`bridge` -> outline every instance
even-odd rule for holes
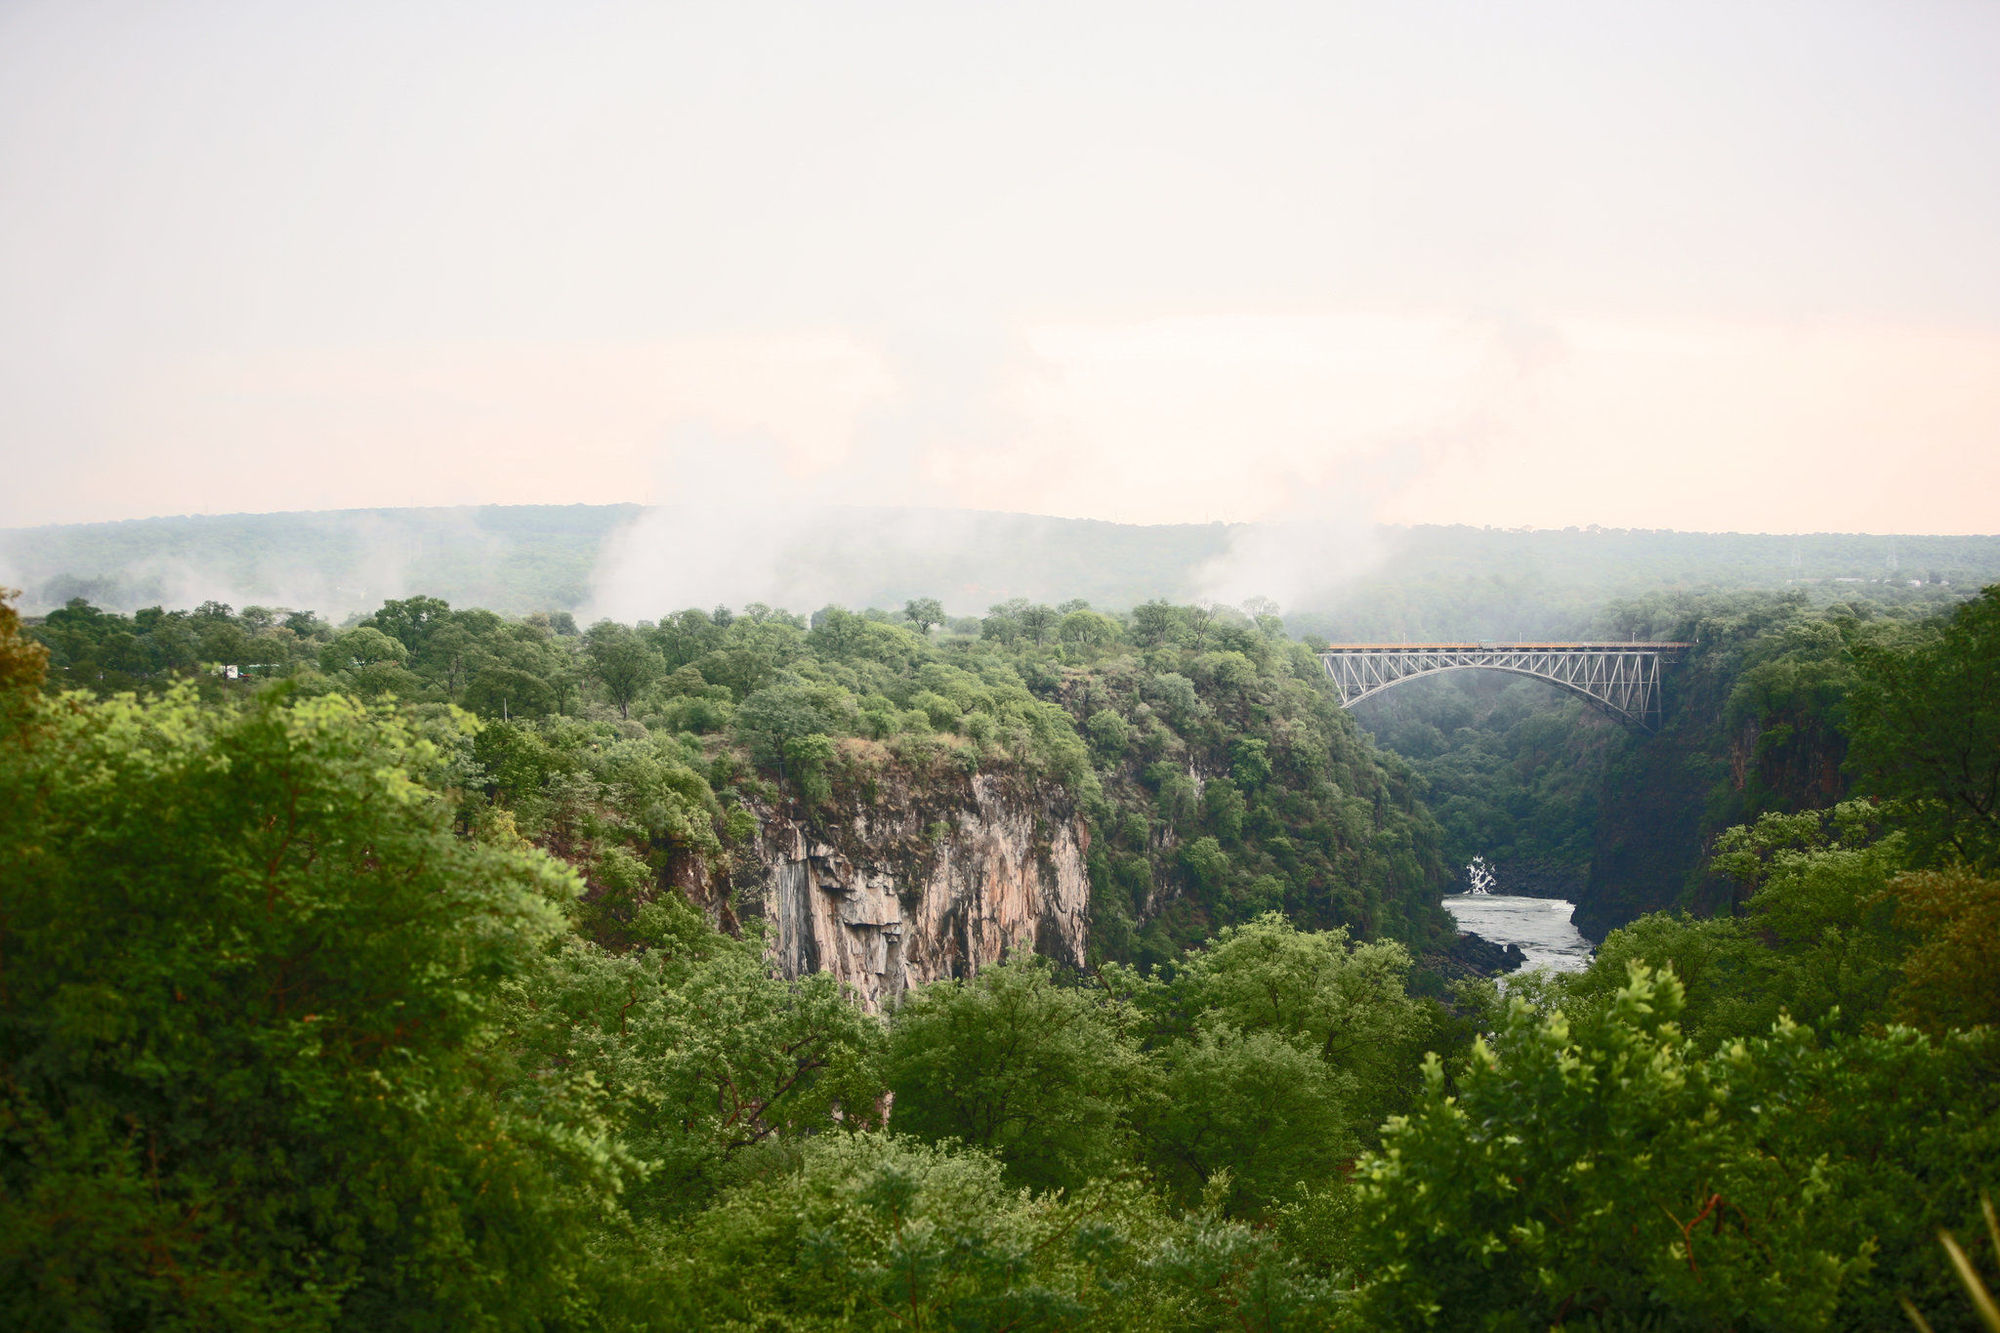
[[[1615,718],[1652,732],[1659,725],[1661,705],[1661,669],[1692,645],[1683,642],[1639,641],[1623,643],[1379,643],[1331,645],[1318,655],[1347,707],[1404,681],[1452,670],[1481,669],[1505,671],[1542,679],[1582,697]]]

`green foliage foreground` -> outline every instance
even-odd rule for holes
[[[498,1040],[504,985],[539,965],[575,877],[543,854],[460,838],[420,776],[436,751],[393,717],[336,698],[207,710],[179,691],[156,703],[59,701],[12,733],[0,775],[0,861],[6,877],[0,1083],[0,1296],[9,1327],[312,1327],[409,1321],[416,1311],[462,1311],[467,1322],[558,1307],[577,1274],[573,1242],[587,1213],[614,1195],[625,1157],[586,1098],[550,1099],[533,1114],[494,1094],[511,1072]]]
[[[478,725],[453,709],[406,710],[283,686],[207,704],[182,687],[150,700],[39,694],[40,660],[0,624],[0,1323],[24,1329],[736,1328],[741,1329],[1888,1328],[1906,1300],[1938,1329],[1976,1326],[1937,1231],[1980,1236],[1979,1194],[2000,1184],[2000,1042],[1991,1026],[1991,921],[2000,892],[1988,844],[1929,764],[1872,763],[1881,805],[1765,819],[1725,838],[1715,866],[1740,884],[1739,916],[1640,921],[1575,981],[1460,992],[1453,1008],[1411,995],[1404,947],[1256,915],[1149,971],[1109,964],[1078,980],[1024,958],[921,990],[887,1020],[861,1013],[826,977],[775,977],[755,936],[719,932],[630,847],[710,856],[729,819],[664,739],[632,737],[528,785],[518,810],[624,887],[616,908],[464,786]],[[1962,682],[1974,637],[1932,648],[1937,679]],[[536,752],[519,731],[495,757],[533,768]],[[1270,781],[1243,746],[1241,789]]]

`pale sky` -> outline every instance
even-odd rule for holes
[[[2000,6],[1992,3],[1102,4],[150,4],[0,1],[0,527],[176,513],[475,503],[689,501],[725,485],[847,502],[964,506],[1146,522],[1277,518],[1795,531],[2000,531]]]

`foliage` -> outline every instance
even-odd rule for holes
[[[986,969],[973,981],[942,980],[912,994],[895,1014],[887,1065],[897,1130],[931,1141],[954,1140],[992,1153],[1013,1181],[1041,1188],[1074,1187],[1113,1170],[1123,1157],[1123,1105],[1143,1075],[1137,1053],[1094,992],[1058,986],[1047,961],[1032,956]]]
[[[21,635],[19,614],[10,602],[15,590],[0,587],[0,723],[10,727],[24,718],[31,707],[32,693],[41,687],[47,671],[47,651],[40,643]]]
[[[259,697],[239,707],[202,708],[184,687],[155,702],[57,700],[0,753],[0,864],[6,865],[0,1041],[0,1282],[9,1326],[287,1327],[530,1326],[560,1310],[583,1265],[580,1232],[633,1164],[584,1100],[553,1096],[532,1111],[493,1099],[508,1062],[494,1040],[508,982],[534,970],[578,884],[563,866],[521,845],[455,837],[448,806],[419,784],[437,750],[401,720],[339,698]]]
[[[1936,1232],[1970,1234],[2000,1158],[2000,1035],[1993,1022],[1995,892],[1979,804],[1954,787],[1948,719],[1980,736],[1992,650],[1980,603],[1931,625],[1790,597],[1667,599],[1615,609],[1602,632],[1701,635],[1663,737],[1631,744],[1510,689],[1462,691],[1466,712],[1411,769],[1376,754],[1268,609],[1142,603],[1126,616],[1021,598],[972,623],[869,611],[686,610],[637,627],[501,617],[415,596],[344,627],[263,607],[111,615],[79,601],[30,628],[54,671],[0,613],[0,1302],[9,1326],[809,1328],[1887,1328],[1905,1300],[1942,1328],[1974,1319]],[[1088,824],[1093,964],[1078,975],[1026,956],[917,989],[886,1017],[863,1013],[830,977],[781,978],[723,887],[773,811],[810,823],[865,815],[879,783],[917,789],[978,772],[1037,788]],[[1630,864],[1605,854],[1651,808],[1663,821],[1619,856],[1672,852],[1668,877],[1714,914],[1640,916],[1574,979],[1460,987],[1446,1006],[1412,956],[1440,941],[1444,854],[1505,825],[1498,806],[1569,822],[1515,845],[1570,865],[1592,820],[1591,875]],[[215,662],[291,677],[277,686],[214,676]],[[1873,801],[1847,800],[1838,758],[1852,735],[1852,773]]]
[[[915,779],[1002,767],[1080,803],[1105,854],[1091,859],[1092,915],[1101,956],[1160,962],[1219,927],[1280,907],[1312,925],[1342,925],[1429,945],[1449,929],[1432,900],[1446,878],[1436,834],[1407,775],[1369,749],[1301,646],[1284,640],[1282,623],[1222,609],[1149,603],[1128,623],[1072,600],[1054,608],[1024,601],[996,606],[976,638],[931,633],[936,599],[912,599],[904,622],[827,606],[807,621],[767,608],[684,610],[638,628],[604,620],[578,638],[545,616],[512,620],[424,595],[386,602],[372,617],[337,630],[307,614],[218,606],[116,617],[80,601],[53,614],[35,632],[54,648],[55,684],[155,690],[193,677],[212,698],[249,688],[208,672],[218,662],[252,675],[296,675],[302,689],[465,709],[502,724],[506,742],[482,740],[463,786],[511,813],[531,838],[582,866],[598,898],[623,894],[615,864],[600,875],[604,782],[586,756],[616,739],[646,741],[714,784],[690,802],[743,808],[790,798],[817,819],[852,785],[843,741],[879,742]],[[627,846],[671,883],[690,854],[721,863],[683,819],[669,839],[681,850]],[[572,836],[598,849],[572,856]]]
[[[1854,769],[1868,792],[1899,804],[1899,819],[1911,836],[1913,852],[1925,866],[1959,859],[1982,871],[2000,870],[2000,586],[1964,603],[1950,615],[1915,632],[1913,642],[1873,645],[1861,655],[1862,685],[1854,697]]]
[[[1714,861],[1747,892],[1740,916],[1704,920],[1665,914],[1646,917],[1608,937],[1588,972],[1568,982],[1571,994],[1602,999],[1620,988],[1626,968],[1637,961],[1672,967],[1686,990],[1683,1027],[1706,1048],[1722,1041],[1764,1034],[1782,1015],[1824,1029],[1851,1030],[1888,1019],[1911,936],[1898,926],[1890,886],[1901,867],[1901,836],[1876,838],[1874,811],[1864,802],[1850,802],[1828,812],[1765,816],[1756,823],[1725,832],[1717,842]]]
[[[642,943],[616,954],[574,935],[561,941],[546,966],[509,983],[510,1047],[528,1076],[515,1085],[514,1100],[536,1108],[582,1078],[601,1095],[605,1115],[627,1149],[653,1165],[645,1182],[627,1189],[624,1206],[645,1217],[670,1217],[697,1207],[714,1194],[738,1162],[789,1137],[876,1123],[883,1089],[875,1069],[881,1029],[824,973],[789,981],[772,975],[759,942],[718,934],[686,901],[672,896],[640,908],[633,933]]]
[[[808,1142],[797,1170],[744,1184],[695,1221],[663,1266],[658,1327],[909,1329],[1305,1330],[1325,1327],[1338,1299],[1329,1282],[1278,1253],[1273,1236],[1206,1215],[1174,1216],[1134,1183],[1098,1183],[1069,1196],[1011,1189],[999,1164],[983,1154],[886,1135],[827,1135]]]
[[[1142,1168],[1168,1197],[1186,1208],[1204,1204],[1232,1217],[1265,1218],[1299,1199],[1305,1183],[1334,1178],[1390,1110],[1412,1095],[1415,1059],[1437,1023],[1435,1007],[1405,993],[1409,956],[1395,943],[1354,945],[1343,932],[1304,933],[1275,913],[1242,927],[1229,928],[1164,978],[1111,964],[1096,983],[1063,987],[1044,960],[1009,961],[964,981],[944,980],[915,992],[892,1017],[889,1064],[896,1129],[931,1142],[957,1141],[995,1154],[1012,1180],[1042,1188],[1078,1188],[1090,1179]]]
[[[1615,1316],[1627,1326],[1784,1328],[1817,1327],[1830,1318],[1845,1278],[1866,1266],[1866,1248],[1844,1249],[1820,1235],[1810,1205],[1827,1190],[1814,1157],[1769,1152],[1750,1124],[1762,1099],[1784,1097],[1806,1038],[1795,1026],[1701,1059],[1677,1027],[1681,988],[1671,975],[1636,966],[1609,1004],[1572,1019],[1516,1002],[1494,1044],[1477,1044],[1451,1092],[1438,1060],[1426,1064],[1426,1093],[1415,1114],[1389,1123],[1382,1153],[1365,1162],[1355,1248],[1362,1277],[1360,1308],[1375,1327],[1536,1329]]]
[[[621,718],[629,716],[629,707],[640,691],[662,672],[662,660],[658,653],[630,628],[610,621],[602,621],[592,627],[586,639],[586,651],[592,672],[602,684],[611,701],[618,707]]]
[[[1951,1233],[1943,1231],[1939,1238],[1966,1290],[1966,1294],[1989,1333],[2000,1333],[2000,1301],[1996,1301],[1985,1280],[1975,1264]],[[2000,1254],[2000,1222],[1990,1198],[1982,1195],[1982,1209],[1991,1245],[1996,1254]],[[1922,1333],[1932,1333],[1932,1327],[1911,1302],[1906,1300],[1902,1302],[1905,1311]]]
[[[1154,1095],[1138,1111],[1143,1158],[1170,1195],[1189,1204],[1220,1187],[1220,1199],[1235,1216],[1262,1216],[1296,1198],[1302,1182],[1333,1178],[1392,1110],[1403,1108],[1414,1089],[1413,1070],[1425,1042],[1438,1031],[1435,1006],[1406,994],[1410,956],[1396,943],[1355,944],[1343,930],[1304,933],[1273,912],[1239,927],[1228,927],[1173,969],[1171,979],[1149,981],[1114,968],[1106,976],[1150,1021],[1148,1044],[1163,1072]]]
[[[1940,870],[1906,872],[1890,882],[1900,925],[1919,941],[1903,959],[1899,1018],[1935,1033],[1948,1029],[2000,1025],[2000,954],[1993,945],[2000,936],[2000,879],[1979,877],[1962,865]]]

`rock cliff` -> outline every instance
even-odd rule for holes
[[[856,800],[809,813],[795,805],[761,808],[755,859],[737,879],[737,903],[766,918],[771,956],[787,977],[825,970],[851,986],[871,1011],[893,1003],[908,987],[946,976],[967,976],[1018,951],[1034,951],[1076,968],[1084,965],[1089,888],[1085,864],[1089,832],[1065,794],[1005,773],[984,772],[923,781],[884,779]]]

